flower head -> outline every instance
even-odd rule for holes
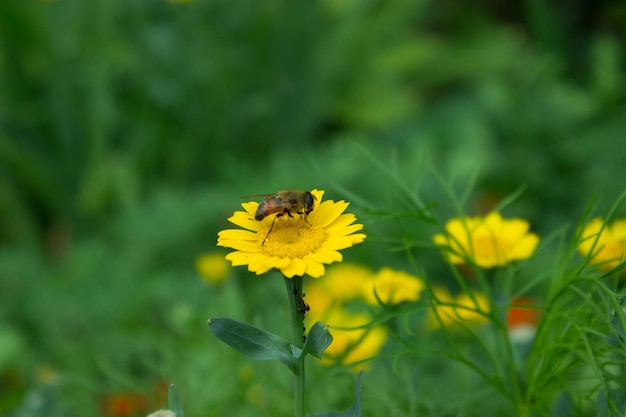
[[[626,219],[615,220],[611,225],[605,225],[604,221],[600,218],[595,218],[584,228],[581,241],[578,247],[579,252],[584,256],[591,254],[590,263],[599,265],[600,269],[608,271],[616,267],[626,260]]]
[[[347,365],[371,358],[377,355],[387,340],[387,333],[384,327],[379,325],[368,328],[364,326],[372,321],[367,315],[348,311],[342,303],[327,297],[324,289],[316,285],[309,285],[306,291],[306,300],[312,309],[305,319],[309,325],[318,321],[325,323],[330,326],[333,339],[332,343],[325,351],[321,362],[329,366],[336,363]],[[366,363],[352,369],[356,371],[369,368]]]
[[[374,274],[372,270],[366,266],[348,262],[335,265],[329,267],[325,275],[325,279],[320,281],[311,282],[307,283],[305,288],[317,287],[315,290],[320,289],[326,302],[346,303],[356,299],[362,299],[365,289],[372,281]]]
[[[540,309],[536,300],[523,297],[512,300],[507,313],[507,328],[509,336],[514,342],[528,342],[534,338],[538,325],[541,319],[542,310]]]
[[[488,268],[505,265],[513,261],[529,258],[533,253],[539,242],[539,237],[535,234],[529,232],[529,223],[525,220],[517,218],[511,219],[503,219],[499,213],[493,212],[485,217],[473,217],[455,218],[448,221],[445,226],[446,234],[436,234],[433,238],[434,243],[445,249],[445,255],[448,261],[454,264],[465,264],[470,260],[479,267]]]
[[[148,410],[148,399],[144,395],[133,392],[124,392],[118,394],[110,395],[104,398],[101,405],[102,414],[106,416],[119,417],[129,417],[141,414],[141,415],[145,415]]]
[[[541,311],[536,300],[522,297],[512,300],[508,310],[507,319],[507,328],[510,330],[518,326],[523,326],[528,325],[533,326],[537,326],[541,318]]]
[[[340,250],[347,248],[363,241],[366,236],[361,233],[355,233],[364,227],[360,224],[354,224],[356,217],[352,214],[343,214],[350,203],[343,201],[335,202],[331,200],[322,201],[324,191],[312,189],[311,193],[315,199],[313,210],[307,215],[281,216],[277,218],[277,214],[270,215],[259,221],[255,220],[255,214],[259,204],[255,202],[242,203],[243,211],[237,211],[227,220],[244,229],[228,229],[218,233],[218,245],[235,249],[225,257],[235,266],[248,265],[248,270],[258,275],[265,273],[274,268],[280,270],[284,276],[290,278],[306,274],[317,279],[325,273],[324,265],[343,260]]]
[[[372,321],[367,314],[360,312],[359,305],[352,302],[362,298],[366,283],[372,282],[373,274],[370,269],[361,265],[348,263],[331,267],[323,280],[317,281],[310,280],[305,283],[305,300],[311,308],[305,318],[308,327],[317,321],[330,325],[333,341],[323,354],[322,363],[328,365],[337,364],[348,365],[376,356],[387,340],[387,331],[383,325],[365,326]],[[351,368],[356,371],[369,368],[368,362]]]
[[[350,313],[341,308],[335,308],[328,318],[327,324],[330,326],[333,337],[333,341],[324,353],[322,360],[324,364],[328,364],[339,363],[343,365],[348,365],[375,357],[380,351],[384,345],[387,339],[387,333],[384,327],[379,325],[371,328],[359,328],[359,326],[363,326],[371,321],[366,315]],[[357,367],[351,368],[355,371],[369,368],[368,364],[365,363]]]
[[[392,304],[397,304],[409,301],[417,301],[420,297],[421,292],[425,287],[424,283],[417,277],[400,270],[395,270],[388,267],[383,267],[377,273],[370,282],[365,283],[366,289],[363,294],[366,302],[370,304],[378,304],[374,291],[383,303]]]

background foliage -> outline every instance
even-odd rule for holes
[[[625,73],[626,5],[621,1],[499,2],[336,0],[302,1],[205,0],[183,1],[62,0],[49,2],[0,1],[0,413],[8,415],[93,416],[114,414],[101,407],[113,393],[138,392],[150,399],[150,408],[164,406],[160,385],[177,382],[190,415],[288,415],[290,388],[271,364],[253,364],[220,346],[204,326],[211,315],[229,315],[280,332],[276,299],[283,298],[280,280],[252,277],[244,270],[235,270],[223,285],[207,286],[193,269],[196,255],[214,250],[215,236],[244,196],[289,188],[326,189],[329,198],[349,200],[369,236],[366,244],[346,252],[346,259],[379,267],[410,268],[405,255],[392,250],[406,232],[427,243],[436,226],[415,215],[417,206],[434,204],[439,222],[459,213],[454,201],[470,214],[485,213],[517,190],[524,189],[505,214],[526,217],[541,236],[563,227],[571,233],[594,194],[596,214],[604,215],[623,190],[626,126]],[[468,391],[452,403],[445,399],[419,400],[413,380],[394,393],[370,391],[364,378],[365,415],[453,415],[476,396]],[[312,392],[331,408],[353,395],[353,374],[338,372],[330,387],[313,377]],[[421,266],[444,272],[436,251],[427,248],[415,254]],[[545,274],[551,255],[538,253],[534,271]],[[420,372],[431,373],[441,365],[435,359],[421,358]],[[449,363],[440,380],[459,375]],[[391,367],[381,373],[398,387]]]

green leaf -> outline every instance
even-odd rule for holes
[[[290,342],[276,335],[259,329],[250,325],[228,318],[219,317],[209,319],[208,324],[210,329],[216,337],[234,349],[246,355],[259,360],[277,360],[286,365],[292,372],[294,368],[294,356],[292,353]]]
[[[355,400],[350,408],[342,412],[329,411],[313,413],[308,415],[307,417],[361,417],[361,382],[363,374],[362,370],[357,377],[356,388]]]
[[[616,390],[610,390],[607,397],[605,390],[600,390],[598,394],[596,417],[609,417],[626,415],[626,391],[624,390],[614,389]]]
[[[316,322],[312,326],[307,335],[302,354],[310,354],[320,359],[321,359],[323,353],[333,341],[333,337],[328,330],[328,325],[320,322]]]
[[[172,383],[169,388],[168,396],[169,406],[169,410],[175,413],[176,417],[184,417],[182,405],[176,386]]]

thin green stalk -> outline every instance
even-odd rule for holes
[[[301,349],[304,343],[304,303],[302,295],[303,281],[303,277],[299,276],[291,278],[285,278],[285,282],[287,290],[290,308],[290,316],[292,328],[292,344]],[[295,360],[294,375],[294,393],[295,399],[294,403],[295,417],[305,417],[305,373],[304,354]]]

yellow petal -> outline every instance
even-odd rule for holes
[[[324,228],[336,220],[345,210],[348,206],[348,203],[342,201],[335,203],[331,200],[329,200],[321,203],[319,207],[308,216],[313,216],[310,221]]]
[[[314,210],[318,207],[321,202],[322,202],[323,196],[325,192],[322,190],[313,189],[312,191],[311,189],[311,193],[314,197]]]
[[[250,241],[246,240],[228,239],[218,239],[218,246],[222,246],[246,252],[259,252],[259,245],[255,242]]]
[[[285,277],[290,278],[297,276],[303,276],[306,270],[306,264],[303,260],[298,258],[294,258],[286,267],[281,268],[281,271]]]
[[[344,229],[335,230],[333,233],[329,232],[329,235],[336,237],[351,235],[356,232],[363,229],[363,225],[361,224],[357,224],[349,226],[342,228]]]
[[[338,250],[347,248],[352,246],[357,243],[359,243],[364,239],[365,235],[351,235],[349,236],[340,237],[334,238],[329,238],[324,245],[324,249]]]
[[[503,226],[502,231],[503,235],[513,239],[516,239],[521,237],[528,233],[530,226],[528,222],[524,220],[520,219],[511,219],[506,222]]]
[[[248,266],[249,271],[254,272],[258,275],[268,272],[272,267],[267,261],[267,257],[261,256],[256,256],[252,257],[251,256]]]
[[[529,234],[517,244],[516,248],[512,255],[516,259],[526,259],[530,257],[534,252],[540,240],[538,236],[534,234]]]
[[[336,219],[326,227],[329,234],[331,234],[338,230],[340,230],[348,226],[356,221],[356,216],[350,212],[349,214],[343,214]]]
[[[339,251],[331,250],[324,248],[322,248],[309,255],[312,259],[321,263],[329,264],[333,262],[341,262],[343,259],[342,255]]]
[[[238,229],[228,229],[218,232],[218,239],[226,239],[249,240],[257,240],[257,233],[246,230]]]
[[[243,228],[250,230],[258,230],[259,226],[259,222],[257,221],[248,213],[240,211],[237,211],[229,218],[227,220],[232,223]]]
[[[320,262],[315,260],[310,256],[304,257],[304,261],[306,264],[306,274],[314,278],[318,278],[325,274],[325,266]]]
[[[236,252],[232,252],[226,255],[225,259],[231,262],[233,266],[241,266],[246,265],[248,264],[250,259],[250,254],[237,251]]]

